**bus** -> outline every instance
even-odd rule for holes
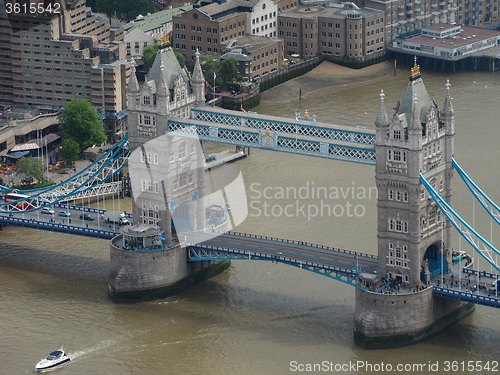
[[[4,198],[5,203],[16,201],[26,198],[30,198],[30,197],[31,196],[22,194],[14,193],[7,193]],[[25,210],[31,209],[34,207],[29,207],[30,200],[26,199],[26,200],[19,202],[14,206],[18,208],[18,209]]]

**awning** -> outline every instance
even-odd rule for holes
[[[24,143],[26,144],[22,144],[14,146],[10,151],[13,152],[20,151],[24,151],[35,150],[39,148],[40,147],[36,144],[38,143]]]
[[[49,134],[38,140],[37,141],[37,145],[38,143],[39,147],[43,147],[46,145],[48,145],[53,142],[61,138],[60,137],[60,136],[54,133],[49,133]]]

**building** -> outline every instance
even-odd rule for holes
[[[197,50],[204,54],[213,54],[220,55],[226,53],[237,43],[237,39],[248,34],[274,38],[277,34],[277,6],[272,0],[230,0],[210,3],[199,7],[195,6],[191,11],[174,16],[174,21],[173,41],[175,50],[185,56],[187,65],[194,66],[195,54]]]
[[[10,30],[3,33],[0,46],[7,56],[1,58],[13,62],[2,67],[4,74],[1,79],[0,101],[59,109],[74,98],[87,100],[102,113],[105,122],[108,136],[113,136],[118,131],[124,131],[126,126],[126,85],[131,69],[131,63],[127,61],[123,42],[111,40],[110,35],[122,36],[114,30],[113,34],[104,19],[94,15],[85,6],[85,0],[77,0],[68,8],[59,13],[40,16],[13,15],[8,19]],[[3,25],[7,26],[4,17]]]
[[[278,9],[278,13],[280,13],[295,7],[299,6],[303,2],[296,0],[279,0],[276,2]]]
[[[246,34],[262,36],[272,38],[277,38],[277,20],[278,8],[276,3],[272,0],[260,0],[256,1],[244,0],[245,6],[249,8],[248,10],[244,10],[247,14],[247,23]]]
[[[474,0],[457,0],[458,6],[458,23],[469,26],[479,26],[493,28],[498,28],[500,25],[499,12],[500,12],[498,0],[486,0],[482,1]]]
[[[458,60],[466,57],[478,52],[500,45],[500,32],[488,29],[457,25],[437,24],[422,28],[422,34],[409,38],[393,40],[392,46],[400,48],[402,52],[424,56],[429,56],[441,59]]]
[[[0,112],[0,158],[11,157],[17,158],[15,154],[8,154],[17,146],[31,145],[28,147],[18,147],[25,151],[38,151],[45,146],[45,139],[47,139],[49,150],[52,146],[51,143],[59,141],[59,136],[56,135],[59,125],[58,116],[59,112],[43,112],[37,109],[30,108],[23,106],[19,106],[1,105],[2,109]]]
[[[125,34],[124,39],[125,44],[126,48],[126,54],[127,58],[142,59],[143,50],[146,46],[155,44],[155,39],[151,36],[142,31],[138,28],[135,28]]]
[[[392,0],[359,0],[354,2],[359,6],[380,10],[385,13],[386,36],[388,42],[396,37],[420,30],[425,26],[437,23],[450,23],[448,24],[461,23],[458,19],[458,11],[457,0]]]
[[[176,15],[191,10],[194,6],[187,4],[181,4],[180,6],[163,10],[144,16],[140,15],[134,20],[124,26],[125,32],[129,33],[133,30],[137,29],[152,37],[158,42],[165,32],[168,34],[172,32],[173,26],[172,18]]]
[[[195,8],[189,11],[173,17],[174,26],[173,34],[173,42],[176,52],[182,53],[185,57],[185,63],[189,66],[193,66],[195,61],[195,54],[197,50],[204,54],[220,54],[224,52],[225,47],[229,42],[237,37],[245,34],[246,26],[245,27],[246,17],[245,13],[238,12],[231,8],[229,12],[225,12],[223,7],[219,4],[215,3],[199,8]]]
[[[284,39],[284,56],[296,55],[302,58],[307,58],[321,54],[333,57],[338,60],[355,61],[364,61],[378,56],[385,51],[385,41],[384,12],[367,8],[359,8],[352,3],[343,3],[334,7],[314,6],[298,6],[280,13],[278,17],[279,25],[279,37]]]
[[[265,75],[271,72],[282,69],[283,65],[283,40],[278,38],[269,38],[260,36],[248,35],[237,37],[237,43],[233,48],[232,52],[240,51],[245,56],[251,60],[243,59],[245,61],[244,66],[248,65],[249,71],[246,75],[246,70],[240,65],[236,65],[239,69],[238,74],[242,76],[247,76],[249,80],[257,78],[262,75]]]

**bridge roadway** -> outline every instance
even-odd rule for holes
[[[234,232],[230,232],[213,237],[210,233],[206,234],[200,233],[190,235],[187,239],[188,259],[192,261],[234,259],[247,260],[263,260],[283,263],[320,274],[352,285],[356,284],[357,272],[374,272],[377,268],[377,256],[369,254],[340,249],[327,246],[292,240]],[[6,214],[0,214],[0,225],[11,225],[93,237],[105,239],[111,239],[118,234],[118,226],[104,222],[100,217],[105,210],[67,205],[61,205],[55,208],[56,213],[52,215],[42,214],[36,211],[14,214],[10,217]],[[444,287],[434,280],[432,287],[434,295],[442,297],[494,307],[500,308],[500,299],[498,295],[487,291],[487,286],[499,275],[486,273],[481,271],[483,286],[487,279],[486,288],[479,290],[470,287],[478,283],[469,276],[470,286],[465,284],[465,277],[462,285]],[[93,221],[79,219],[79,215],[83,212],[88,213],[94,217]],[[58,209],[63,209],[71,213],[71,217],[58,217]],[[463,268],[464,273],[474,275],[476,271]]]
[[[189,252],[188,256],[190,261],[233,259],[254,259],[271,261],[283,263],[324,275],[355,286],[357,272],[374,272],[377,268],[377,255],[368,254],[300,241],[235,232],[228,232],[206,240],[210,233],[205,236],[201,233],[188,236],[186,240]]]
[[[60,204],[55,204],[50,207],[54,210],[55,214],[45,214],[38,210],[30,210],[23,212],[0,213],[0,225],[5,225],[25,227],[63,233],[106,239],[111,239],[118,234],[119,225],[112,223],[108,223],[102,219],[102,215],[107,210],[72,205]],[[94,220],[79,219],[82,213],[89,215]],[[71,216],[60,216],[59,211],[67,211]],[[126,215],[131,220],[131,213]]]

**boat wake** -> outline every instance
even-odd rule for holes
[[[68,354],[73,362],[81,358],[84,358],[90,355],[94,352],[99,351],[115,344],[116,344],[116,340],[109,340],[99,343],[99,344],[89,348],[69,353]]]

